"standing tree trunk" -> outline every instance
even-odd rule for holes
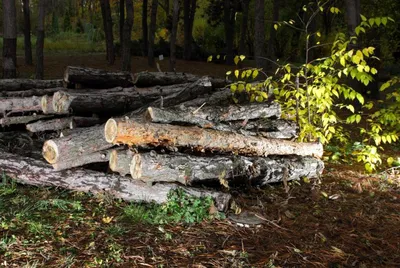
[[[125,0],[120,0],[119,5],[119,32],[120,44],[122,50],[122,48],[124,39],[123,36],[124,29],[125,17]]]
[[[158,0],[152,0],[151,16],[150,27],[149,39],[148,52],[148,63],[150,67],[154,67],[155,66],[154,53],[154,45],[156,26],[157,14]]]
[[[131,35],[133,23],[133,19],[134,13],[133,14],[134,9],[132,0],[125,0],[126,2],[126,19],[124,24],[124,28],[123,37],[124,37],[122,49],[122,70],[125,71],[131,71]]]
[[[235,21],[235,11],[234,7],[235,5],[236,4],[232,3],[232,0],[224,0],[224,23],[225,31],[226,53],[226,63],[229,64],[233,64],[234,62],[234,45]],[[237,1],[235,0],[234,0],[235,3]]]
[[[148,56],[148,25],[147,21],[148,13],[147,15],[148,4],[148,0],[143,0],[142,13],[142,30],[143,48],[143,54],[144,56]]]
[[[183,56],[185,60],[190,60],[191,58],[192,46],[193,38],[192,34],[193,28],[194,18],[196,10],[196,0],[184,0],[184,54]]]
[[[24,42],[25,60],[25,64],[30,65],[34,64],[33,63],[32,56],[31,35],[31,31],[30,14],[29,0],[23,0],[23,4],[24,24]]]
[[[347,0],[345,1],[346,7],[346,16],[348,28],[348,32],[350,37],[355,36],[355,29],[360,23],[360,11],[361,13],[360,6],[360,0]]]
[[[176,45],[177,33],[179,18],[179,8],[180,10],[179,3],[180,5],[179,0],[174,0],[173,5],[173,17],[172,28],[170,38],[170,70],[171,72],[176,71],[175,67],[176,63]]]
[[[276,31],[274,28],[274,26],[275,22],[279,21],[279,16],[280,6],[281,0],[273,0],[273,15],[272,13],[273,21],[270,27],[270,32],[267,49],[267,57],[272,60],[275,60],[276,58],[275,44],[276,40]]]
[[[101,10],[103,19],[103,24],[105,35],[106,40],[107,60],[110,65],[114,64],[115,59],[115,55],[113,41],[113,34],[112,27],[113,27],[112,23],[111,10],[109,0],[101,0],[100,2],[101,6]]]
[[[264,50],[265,42],[265,4],[264,0],[256,0],[255,3],[255,14],[254,31],[255,29],[254,38],[254,55],[256,63],[257,68],[266,68],[266,60],[264,59],[265,55],[265,48]]]
[[[46,5],[45,0],[39,0],[38,13],[37,35],[36,48],[36,73],[35,78],[38,79],[43,79],[44,77],[44,57],[43,53],[44,43],[45,34],[44,30],[45,16],[45,7]]]
[[[3,0],[3,61],[3,78],[16,78],[16,45],[17,41],[16,39],[17,35],[17,31],[16,29],[17,25],[16,20],[16,9],[15,0]]]
[[[242,3],[242,17],[240,33],[241,37],[239,41],[239,54],[241,55],[245,55],[246,53],[246,44],[245,44],[247,33],[249,9],[250,0],[243,0]]]

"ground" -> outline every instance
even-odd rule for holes
[[[367,176],[356,165],[327,163],[323,176],[319,179],[294,182],[287,186],[276,184],[262,189],[246,187],[234,188],[230,190],[242,211],[254,213],[262,223],[256,226],[240,226],[227,219],[208,221],[195,224],[153,224],[140,219],[140,208],[125,202],[111,199],[107,196],[94,196],[49,188],[44,189],[14,184],[4,178],[0,188],[0,267],[127,267],[400,267],[400,200],[399,175],[391,177],[384,173]],[[46,58],[46,78],[60,78],[66,65],[81,65],[100,68],[118,69],[119,63],[111,67],[104,65],[105,55],[54,56]],[[181,71],[222,76],[231,67],[217,64],[178,61],[177,71]],[[136,71],[148,70],[145,58],[135,58],[132,63]],[[20,76],[29,77],[33,68],[19,66]],[[162,65],[162,70],[167,70],[167,65]]]

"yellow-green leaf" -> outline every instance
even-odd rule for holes
[[[236,84],[232,84],[230,87],[232,93],[233,92],[234,93],[237,89],[237,85]]]
[[[345,58],[346,57],[340,57],[340,64],[343,66],[345,66],[346,63]]]
[[[240,55],[240,60],[242,61],[247,57],[245,55]]]
[[[382,24],[385,25],[387,24],[388,20],[388,18],[387,17],[383,17],[382,20]]]
[[[211,62],[213,58],[213,56],[211,55],[207,58],[207,62]]]
[[[253,79],[257,77],[259,72],[256,68],[255,70],[254,70],[252,75]]]
[[[389,167],[391,167],[394,161],[394,158],[393,157],[389,157],[387,160],[387,163]]]
[[[237,65],[240,59],[239,56],[235,56],[234,61],[235,65]]]
[[[276,24],[274,24],[274,29],[277,30],[278,30],[278,25]]]
[[[234,73],[237,79],[239,76],[239,70],[235,70]]]
[[[227,71],[226,74],[228,76],[233,72],[231,71]]]
[[[374,22],[375,22],[374,18],[371,18],[368,20],[370,25],[373,26]]]
[[[377,73],[377,69],[373,68],[372,67],[370,71],[371,73],[371,74],[375,75]]]
[[[367,21],[367,19],[364,15],[360,14],[362,21]]]
[[[378,27],[381,23],[381,19],[382,18],[379,17],[375,18],[375,22],[377,25]]]

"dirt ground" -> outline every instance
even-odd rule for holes
[[[82,220],[78,223],[69,217],[59,223],[60,237],[41,239],[26,245],[17,243],[12,247],[13,254],[0,257],[0,267],[15,264],[20,267],[25,263],[37,260],[44,267],[79,267],[97,267],[89,265],[99,256],[104,256],[110,253],[110,239],[121,247],[121,261],[97,266],[110,267],[400,267],[400,191],[398,184],[400,174],[388,178],[381,174],[367,176],[355,170],[352,166],[327,164],[323,177],[319,180],[294,183],[285,188],[281,183],[262,189],[251,189],[247,187],[231,190],[237,204],[244,211],[253,213],[263,222],[258,226],[240,226],[228,220],[222,220],[192,225],[169,225],[161,227],[119,223],[124,233],[111,236],[105,231],[108,226],[101,220],[101,216],[94,216],[90,208],[90,199],[86,205],[87,212],[80,216]],[[118,60],[114,66],[106,66],[104,54],[90,55],[57,55],[45,57],[45,75],[47,79],[61,78],[66,65],[72,65],[115,70],[121,65]],[[178,60],[177,71],[204,75],[223,76],[230,66],[201,62],[187,62]],[[134,57],[132,63],[134,72],[154,69],[148,69],[146,58]],[[120,212],[112,205],[102,202],[105,215],[118,218]],[[33,67],[21,66],[17,67],[20,77],[30,77],[34,71]],[[15,234],[10,231],[0,227],[1,238]],[[72,266],[64,266],[63,260],[73,254]],[[168,70],[168,63],[165,59],[161,64],[162,71]],[[33,188],[25,187],[28,197]],[[24,252],[30,252],[27,256]]]

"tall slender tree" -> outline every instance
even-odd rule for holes
[[[126,17],[124,25],[123,39],[122,54],[122,70],[125,71],[131,71],[131,35],[133,23],[134,11],[133,1],[131,0],[125,0],[126,2]]]
[[[237,0],[224,0],[224,24],[225,32],[226,54],[226,63],[229,64],[233,64],[234,62],[234,46],[235,24],[235,17]]]
[[[36,71],[35,78],[38,79],[43,79],[44,77],[44,55],[43,50],[44,46],[45,30],[44,32],[45,16],[45,9],[46,5],[45,0],[39,0],[38,5],[38,15],[37,30],[36,51]]]
[[[184,53],[183,55],[184,59],[189,60],[191,59],[192,46],[193,40],[193,34],[192,36],[193,29],[194,19],[197,6],[197,1],[195,0],[184,0]]]
[[[3,0],[3,78],[16,78],[16,66],[17,62],[16,53],[16,40],[17,34],[16,25],[17,27],[16,18],[16,9],[15,0]]]
[[[355,36],[355,28],[360,24],[361,20],[360,15],[361,11],[360,4],[360,0],[345,0],[346,8],[346,16],[348,28],[348,32],[350,36]]]
[[[24,44],[25,60],[25,64],[30,65],[34,64],[33,63],[32,56],[31,33],[30,12],[30,5],[29,0],[23,0],[22,2],[23,6],[24,22],[24,30],[23,28],[24,36]]]
[[[273,7],[272,22],[270,26],[270,31],[268,43],[267,48],[267,57],[272,60],[275,60],[276,58],[275,44],[276,42],[276,31],[274,28],[274,26],[275,22],[279,21],[280,9],[280,2],[281,4],[282,0],[273,0]]]
[[[175,66],[176,68],[176,46],[177,32],[179,19],[180,1],[178,0],[174,0],[173,5],[173,9],[172,28],[170,38],[170,71],[176,71]]]
[[[106,40],[107,60],[110,65],[114,64],[115,58],[115,54],[113,40],[114,40],[113,35],[113,30],[112,32],[113,25],[112,21],[110,4],[109,0],[100,0],[102,16],[103,20],[103,24],[105,35]]]
[[[148,24],[147,20],[148,14],[147,10],[148,8],[148,0],[143,0],[142,13],[142,30],[143,48],[143,52],[144,56],[147,56],[148,54]]]
[[[246,54],[246,42],[245,44],[247,33],[248,22],[249,16],[249,8],[250,0],[245,0],[241,1],[242,14],[242,18],[240,28],[240,36],[241,36],[239,40],[239,54],[244,55]]]
[[[125,18],[125,0],[120,0],[119,3],[119,34],[121,49],[122,47],[124,38],[123,37],[124,28]]]
[[[254,30],[255,30],[254,37],[254,55],[256,63],[257,68],[265,68],[266,63],[265,56],[265,4],[264,0],[257,0],[255,1],[255,5]]]
[[[148,55],[148,63],[150,67],[154,67],[155,66],[154,53],[154,45],[156,28],[157,14],[158,0],[152,0],[151,15],[150,27],[149,36]]]

